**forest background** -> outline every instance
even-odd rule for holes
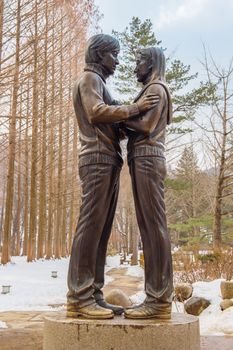
[[[0,211],[0,245],[1,263],[6,264],[13,255],[26,255],[28,260],[57,258],[69,256],[80,205],[81,192],[78,174],[78,155],[79,151],[78,128],[74,115],[72,103],[72,86],[84,68],[84,53],[86,40],[92,34],[101,32],[100,24],[101,14],[94,0],[0,0]],[[171,55],[167,57],[167,81],[172,94],[174,114],[173,123],[167,133],[167,178],[165,184],[165,194],[168,225],[172,241],[173,250],[191,251],[196,256],[202,255],[204,250],[212,256],[232,249],[233,227],[233,94],[232,79],[233,71],[232,60],[224,68],[219,65],[203,45],[202,67],[205,73],[202,82],[189,65]],[[112,31],[121,43],[120,66],[110,84],[114,94],[122,97],[122,102],[129,103],[139,88],[133,73],[136,48],[157,45],[169,50],[155,33],[150,19],[143,20],[134,16],[123,32]],[[132,253],[132,263],[137,263],[137,252],[141,245],[135,214],[128,169],[125,163],[121,177],[121,190],[109,248],[109,254],[121,253],[125,256]]]

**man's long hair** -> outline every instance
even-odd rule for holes
[[[119,43],[117,39],[109,35],[105,34],[98,34],[93,36],[88,40],[86,48],[85,57],[85,61],[87,64],[94,63],[99,63],[100,61],[99,53],[109,52],[114,51],[120,51],[120,47]]]

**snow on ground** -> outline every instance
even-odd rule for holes
[[[209,282],[197,282],[193,284],[193,296],[203,297],[211,302],[211,305],[203,311],[199,317],[201,333],[203,335],[233,335],[233,306],[221,312],[220,303],[222,300],[220,288],[221,279],[220,279]]]
[[[107,256],[106,259],[106,266],[109,268],[115,268],[120,266],[120,255],[118,254],[114,256]],[[106,272],[106,269],[105,270]]]
[[[4,285],[11,285],[11,290],[9,294],[0,294],[0,311],[21,310],[51,310],[51,304],[62,304],[66,302],[67,284],[67,275],[69,259],[65,258],[54,260],[45,260],[41,259],[27,264],[26,257],[13,257],[12,262],[5,265],[0,265],[0,288]],[[57,271],[58,277],[53,279],[51,276],[51,271]],[[106,275],[105,280],[106,284],[110,282],[112,278]],[[106,267],[105,271],[109,271],[109,267]]]
[[[67,284],[67,275],[69,259],[49,260],[45,260],[41,259],[35,262],[29,263],[26,262],[26,257],[13,257],[12,262],[4,266],[0,264],[0,289],[2,285],[11,285],[11,292],[8,294],[0,294],[0,312],[6,311],[51,310],[51,305],[61,305],[66,302]],[[221,280],[215,280],[211,282],[197,282],[193,284],[193,296],[199,296],[210,300],[211,304],[207,309],[203,311],[199,317],[201,333],[203,335],[233,335],[233,306],[221,312],[220,305],[221,300],[220,285]],[[121,265],[123,267],[127,269],[126,275],[136,277],[143,277],[144,271],[140,266]],[[120,266],[120,255],[112,257],[107,257],[107,262],[105,268],[106,272],[113,268]],[[130,297],[133,304],[139,304],[145,300],[145,294],[143,291],[143,284],[140,285],[142,291],[140,291]],[[184,312],[183,304],[175,302],[172,308],[172,312]],[[51,271],[58,271],[58,278],[52,278],[51,276]],[[105,279],[106,285],[113,279],[106,274]],[[0,321],[0,328],[7,328],[6,324]]]
[[[0,285],[11,285],[11,290],[9,294],[0,294],[0,311],[17,310],[46,310],[50,309],[49,304],[61,304],[65,302],[65,298],[67,291],[67,286],[66,281],[68,265],[68,259],[50,260],[39,260],[35,262],[27,263],[26,261],[26,257],[13,257],[12,262],[6,265],[0,265]],[[52,278],[51,276],[51,271],[58,271],[58,278]]]
[[[221,312],[220,303],[222,300],[220,289],[221,278],[210,282],[204,282],[200,281],[193,284],[193,296],[203,297],[211,302],[211,304],[208,308],[203,311],[199,317],[201,335],[233,335],[233,306]],[[143,276],[144,270],[138,266],[129,266],[128,269],[127,275],[134,276]],[[139,304],[143,302],[145,298],[145,293],[142,291],[140,291],[130,297],[131,302],[134,304]],[[177,302],[172,302],[172,312],[179,312],[184,313],[184,307],[183,303]]]
[[[144,272],[143,268],[139,267],[141,266],[134,265],[132,266],[128,266],[128,271],[127,269],[126,275],[136,277],[142,277],[144,276]]]
[[[194,283],[193,284],[193,296],[197,296],[202,297],[210,301],[211,303],[219,305],[222,299],[221,294],[220,287],[221,279],[219,279],[209,282],[205,282],[201,281]]]

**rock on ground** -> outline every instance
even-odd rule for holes
[[[130,307],[132,305],[130,300],[128,296],[122,291],[119,289],[114,289],[109,292],[109,293],[105,295],[105,300],[109,303],[115,305],[119,305],[125,308],[128,307]]]
[[[198,297],[191,297],[191,298],[187,300],[184,306],[185,307],[185,311],[189,314],[191,314],[195,316],[199,316],[203,310],[207,308],[210,304],[210,301],[204,298]]]

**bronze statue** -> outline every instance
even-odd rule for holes
[[[146,299],[141,305],[125,310],[125,318],[144,319],[151,318],[170,319],[171,315],[171,307],[173,286],[171,249],[170,244],[170,240],[167,229],[164,199],[164,180],[166,173],[166,168],[164,152],[165,134],[166,125],[171,122],[172,110],[171,99],[169,91],[165,81],[165,58],[162,49],[151,47],[152,48],[142,49],[138,51],[136,59],[136,67],[135,71],[138,81],[142,83],[143,87],[141,91],[133,102],[139,102],[142,98],[148,94],[154,94],[159,96],[159,103],[153,108],[144,113],[140,116],[125,122],[129,138],[127,147],[128,153],[128,162],[130,170],[137,219],[143,244],[143,248],[145,265],[145,285]]]
[[[118,63],[119,44],[116,39],[108,35],[101,34],[91,37],[88,42],[85,56],[86,66],[82,75],[74,86],[73,97],[74,107],[79,127],[79,133],[81,145],[81,150],[79,156],[79,173],[82,184],[82,201],[79,219],[72,247],[68,276],[67,315],[73,317],[82,316],[88,318],[112,318],[116,314],[123,313],[123,308],[107,304],[104,299],[102,289],[104,282],[104,269],[107,245],[110,234],[117,201],[119,185],[119,176],[122,164],[120,141],[119,122],[128,120],[154,107],[159,100],[153,95],[148,95],[129,106],[119,106],[115,104],[105,84],[108,77],[113,74]]]

